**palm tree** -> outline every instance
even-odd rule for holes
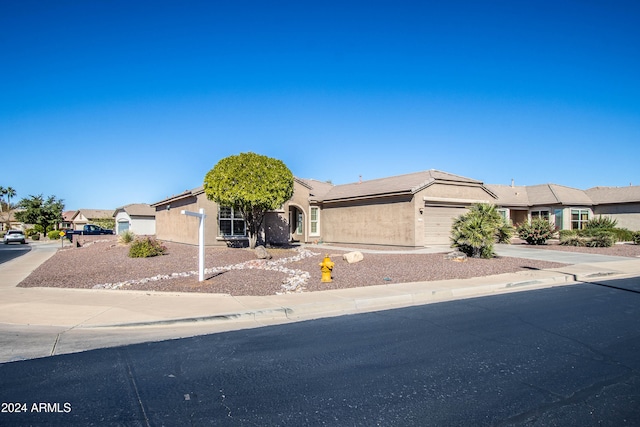
[[[12,187],[8,187],[4,189],[4,193],[7,197],[8,202],[7,200],[8,211],[11,211],[11,204],[10,202],[11,198],[16,196],[16,191]]]
[[[2,203],[4,200],[4,195],[7,194],[7,189],[3,188],[5,187],[0,186],[0,213],[3,212]]]

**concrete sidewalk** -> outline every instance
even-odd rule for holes
[[[217,332],[410,306],[490,294],[527,290],[626,276],[640,275],[640,258],[589,256],[581,258],[570,252],[575,263],[559,269],[522,272],[470,279],[381,285],[360,288],[282,295],[234,297],[224,294],[162,293],[158,292],[44,288],[16,288],[17,284],[26,277],[39,265],[54,254],[59,247],[53,244],[33,244],[29,253],[0,265],[0,361],[20,360],[119,345],[184,337]],[[525,248],[529,257],[564,262],[560,257],[564,252]],[[497,252],[503,256],[523,256],[509,254],[510,246],[501,245]],[[450,251],[448,248],[425,248],[424,251]]]

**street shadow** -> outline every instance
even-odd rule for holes
[[[0,246],[0,264],[7,262],[26,254],[33,249],[28,245],[20,245],[18,248],[14,245],[8,244],[10,245],[4,245]]]

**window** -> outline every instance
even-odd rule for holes
[[[531,218],[532,220],[540,218],[544,219],[548,221],[549,221],[550,215],[548,210],[541,210],[539,211],[532,211],[531,214]]]
[[[235,211],[233,208],[227,207],[219,207],[219,236],[246,236],[246,228],[244,219],[239,211]]]
[[[319,208],[317,207],[311,207],[310,210],[310,235],[319,235]]]
[[[589,218],[589,211],[586,209],[571,209],[571,229],[584,229],[587,222]]]
[[[297,221],[296,234],[300,234],[299,235],[303,233],[303,216],[302,212],[298,211],[297,214]]]

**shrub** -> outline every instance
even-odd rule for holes
[[[135,235],[132,231],[128,230],[124,231],[125,232],[120,233],[118,237],[118,241],[123,244],[128,244],[134,241],[135,237]]]
[[[537,218],[529,222],[525,222],[518,226],[517,230],[519,237],[531,245],[543,245],[552,237],[556,230],[554,225],[553,225],[547,220],[543,218]]]
[[[166,247],[159,242],[155,239],[150,237],[145,237],[147,238],[136,239],[131,245],[129,249],[129,257],[135,258],[146,257],[151,257],[161,255],[166,251]]]
[[[33,240],[40,240],[40,234],[38,233],[34,233],[36,234],[33,234],[29,237]]]
[[[472,206],[466,214],[460,216],[453,222],[451,236],[452,246],[457,248],[468,256],[479,258],[490,258],[494,256],[493,246],[496,240],[503,242],[509,240],[513,234],[513,227],[505,222],[496,209],[495,205],[483,204],[477,204]]]
[[[586,242],[585,241],[585,246],[592,247],[611,247],[615,242],[615,236],[613,232],[605,230],[600,231],[592,234],[592,236],[585,238]]]
[[[570,233],[572,234],[564,234],[566,235],[560,237],[560,245],[569,246],[573,246],[580,247],[585,246],[585,239],[579,236],[575,233]]]
[[[615,228],[611,230],[610,231],[614,233],[617,242],[628,242],[633,241],[634,236],[633,232],[625,228]]]
[[[577,230],[559,230],[558,233],[561,244],[563,240],[578,236],[578,234]]]
[[[593,218],[588,221],[585,225],[585,229],[599,229],[610,230],[616,228],[617,220],[613,219],[609,217],[602,217],[601,215],[597,218]]]
[[[640,231],[638,231],[633,234],[633,242],[636,244],[640,244]]]
[[[38,234],[38,230],[37,232],[34,228],[27,228],[24,232],[24,233],[26,237],[30,237],[35,234]]]
[[[50,240],[55,240],[60,239],[60,231],[56,230],[52,230],[48,232],[47,235]]]

